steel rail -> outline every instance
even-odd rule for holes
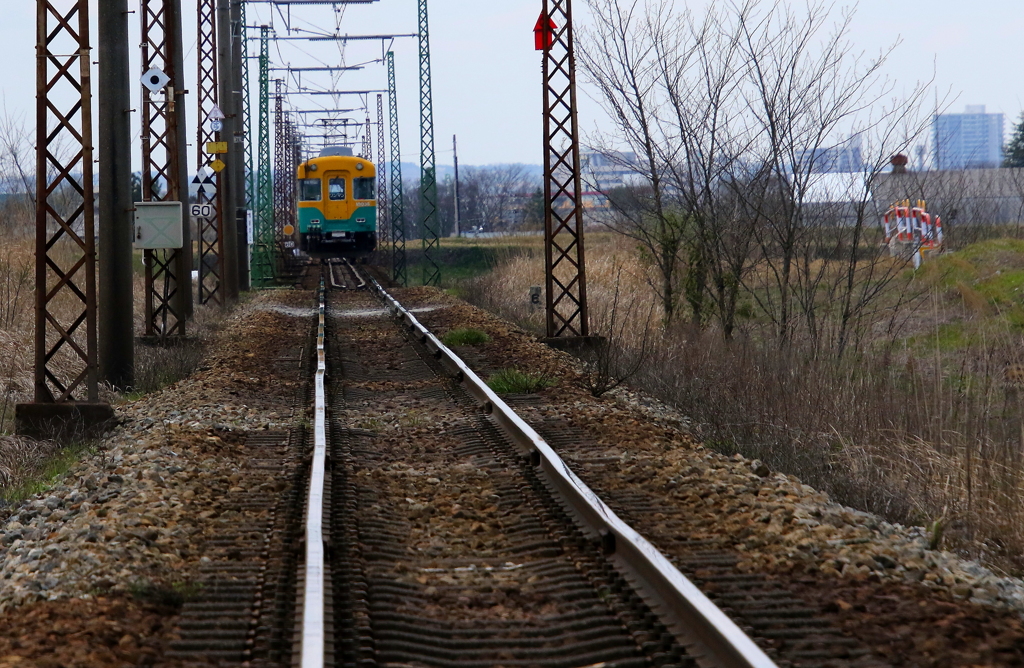
[[[638,593],[702,668],[777,668],[775,663],[730,619],[688,579],[655,547],[614,513],[569,467],[532,427],[523,420],[464,363],[377,282],[371,277],[370,282],[390,308],[452,375],[480,403],[483,410],[492,416],[514,443],[524,451],[546,480],[561,496],[567,508],[593,538],[600,540],[607,558],[618,567],[637,589]]]
[[[331,288],[336,289],[345,289],[345,286],[339,283],[338,283],[334,269],[335,269],[335,265],[333,260],[328,260],[327,265],[329,270],[328,274],[330,278],[330,284]]]
[[[326,451],[326,410],[325,387],[326,362],[325,349],[325,283],[322,277],[319,288],[319,302],[317,348],[317,369],[315,375],[314,432],[314,445],[307,505],[305,535],[306,551],[300,658],[300,668],[323,668],[325,659],[325,554],[323,538],[323,518]]]
[[[356,287],[357,290],[361,290],[367,288],[367,283],[365,279],[352,263],[348,257],[343,258],[344,263],[348,266],[352,273],[352,274],[358,283]]]

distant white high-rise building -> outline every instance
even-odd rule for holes
[[[933,117],[934,156],[936,169],[943,170],[973,169],[997,167],[1001,165],[1004,136],[1004,115],[1000,113],[985,113],[985,105],[967,105],[963,114],[938,114]]]

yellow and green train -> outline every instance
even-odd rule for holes
[[[320,257],[339,257],[371,252],[376,248],[377,241],[376,194],[376,168],[372,162],[353,155],[351,149],[342,147],[327,147],[316,157],[300,164],[297,171],[297,233],[299,248],[310,255]]]

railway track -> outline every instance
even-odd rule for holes
[[[401,313],[409,335],[396,328],[380,307],[380,298],[391,299],[375,284],[375,292],[329,293],[325,309],[330,315],[330,421],[324,428],[333,465],[329,499],[334,570],[333,661],[342,665],[358,665],[360,660],[399,665],[519,666],[648,665],[772,665],[769,659],[642,539],[622,523],[571,473],[567,475],[559,457],[478,379],[392,299],[387,305],[392,313]],[[367,283],[347,262],[329,273],[331,285],[361,288]],[[417,429],[415,413],[444,417],[445,428],[436,431]],[[651,593],[641,597],[630,581],[642,581]],[[303,647],[313,653],[309,665],[319,665],[318,649]],[[401,434],[419,432],[415,447]]]
[[[676,541],[666,558],[617,516],[643,520],[645,500],[619,495],[605,503],[572,473],[550,445],[576,456],[588,445],[562,424],[528,425],[380,287],[347,263],[327,265],[321,283],[317,343],[304,345],[303,373],[313,389],[296,397],[296,403],[311,407],[310,421],[289,433],[264,434],[250,442],[257,455],[251,464],[284,481],[279,499],[242,499],[241,503],[270,505],[261,526],[241,526],[209,548],[238,558],[214,561],[203,574],[202,595],[185,605],[178,640],[170,657],[183,662],[216,659],[222,665],[279,666],[364,666],[549,667],[864,665],[861,653],[781,588],[735,572],[729,555],[703,544]],[[676,567],[692,574],[773,654],[777,664]],[[777,652],[783,637],[788,651]]]
[[[883,666],[861,642],[847,636],[827,618],[822,609],[793,594],[784,582],[767,578],[762,574],[745,572],[738,567],[741,557],[728,546],[729,539],[690,539],[684,522],[674,515],[672,498],[650,493],[645,490],[623,490],[616,470],[618,462],[593,453],[602,450],[595,441],[579,429],[558,418],[542,418],[530,423],[575,466],[585,466],[588,471],[587,479],[615,512],[652,539],[675,565],[763,646],[769,649],[779,663],[803,666],[851,666],[879,668]]]

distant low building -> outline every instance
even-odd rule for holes
[[[590,192],[605,192],[637,183],[641,179],[641,175],[636,166],[637,159],[635,153],[625,152],[604,153],[591,151],[580,153],[580,171],[583,190]]]
[[[873,194],[878,206],[885,207],[902,200],[926,200],[928,211],[942,216],[945,224],[964,224],[999,225],[1024,222],[1024,168],[993,168],[912,172],[904,174],[879,174],[874,181]]]
[[[823,147],[802,151],[798,159],[798,168],[801,173],[832,174],[862,172],[866,166],[862,156],[862,144],[860,135],[854,135],[841,144],[831,147]]]

